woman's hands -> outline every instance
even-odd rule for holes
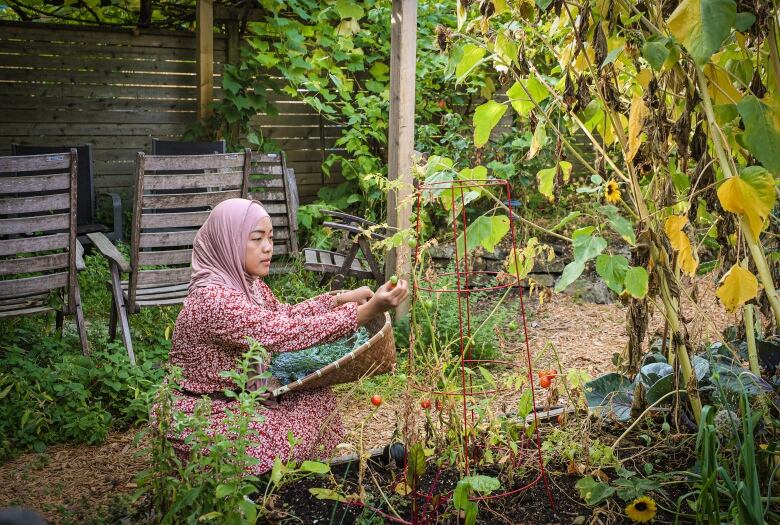
[[[360,305],[367,303],[374,295],[374,293],[367,285],[359,288],[338,294],[334,298],[334,306],[337,307],[350,302],[354,302]]]
[[[358,306],[357,313],[357,319],[358,325],[363,325],[378,315],[397,307],[408,297],[408,282],[405,280],[398,280],[397,284],[394,285],[389,281],[379,287],[370,299],[364,304]]]

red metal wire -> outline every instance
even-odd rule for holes
[[[542,479],[552,510],[555,506],[541,452],[541,439],[534,387],[533,366],[522,288],[518,278],[500,284],[470,288],[470,279],[480,275],[498,276],[502,272],[480,271],[471,271],[468,266],[468,226],[464,192],[460,192],[461,210],[456,209],[456,190],[469,189],[494,188],[499,192],[503,191],[510,209],[511,252],[515,260],[515,268],[519,268],[516,233],[516,223],[512,209],[511,189],[508,181],[497,179],[481,180],[464,180],[442,181],[418,185],[417,197],[416,243],[414,253],[415,266],[420,263],[421,229],[421,213],[424,193],[451,190],[450,201],[453,238],[455,242],[455,271],[443,273],[439,276],[455,276],[455,288],[438,288],[422,285],[414,279],[412,285],[412,313],[419,292],[442,293],[457,293],[458,303],[458,321],[461,386],[459,391],[438,391],[430,386],[417,385],[412,379],[406,383],[409,388],[435,395],[462,397],[464,474],[470,475],[472,459],[469,444],[475,440],[468,426],[474,424],[475,416],[473,407],[469,418],[468,398],[502,392],[510,389],[497,389],[475,392],[472,374],[466,379],[466,367],[479,363],[492,363],[515,367],[524,367],[520,362],[471,359],[471,348],[465,346],[465,341],[471,337],[471,318],[470,297],[472,292],[491,291],[518,287],[519,317],[522,322],[528,375],[528,386],[531,390],[533,420],[535,425],[534,438],[522,443],[533,443],[531,449],[523,445],[513,463],[521,460],[524,451],[536,450],[539,466],[539,475],[523,486],[512,490],[479,497],[470,498],[475,501],[496,499],[513,495],[533,487]],[[422,497],[425,501],[423,511],[436,512],[430,508],[434,490],[433,486],[428,494],[413,494],[412,497]],[[414,328],[410,332],[410,344],[409,367],[413,377],[415,363],[413,342]],[[464,247],[462,261],[457,245],[459,221],[462,229]],[[419,524],[419,516],[415,515],[412,523]],[[443,493],[440,504],[448,498]],[[475,443],[473,453],[478,448]],[[438,472],[434,484],[438,478]]]

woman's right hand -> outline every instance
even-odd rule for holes
[[[378,288],[371,299],[365,304],[358,306],[357,313],[357,317],[358,325],[363,325],[375,317],[391,309],[398,307],[408,296],[408,281],[404,280],[400,280],[394,285],[389,281]]]

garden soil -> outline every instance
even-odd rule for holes
[[[22,505],[36,509],[53,523],[61,522],[67,516],[70,522],[79,523],[118,496],[135,491],[134,476],[149,466],[147,457],[141,453],[142,446],[133,442],[138,430],[131,431],[111,434],[105,443],[99,446],[71,445],[52,446],[43,454],[25,454],[0,466],[0,507]],[[527,301],[529,340],[534,356],[550,341],[555,347],[565,369],[580,368],[595,376],[614,370],[613,354],[622,352],[627,340],[625,326],[626,308],[618,302],[608,305],[582,303],[564,295],[543,296],[543,301],[536,295]],[[354,399],[344,399],[340,406],[345,428],[351,430],[345,441],[357,443],[361,426],[363,446],[367,449],[382,447],[390,441],[402,411],[403,395],[383,403],[372,417],[366,417],[373,407],[369,402],[355,404]],[[698,307],[688,298],[683,298],[683,309],[686,319],[690,319],[689,331],[693,344],[701,340],[715,340],[727,325],[734,323],[734,317],[726,314],[714,295],[716,284],[710,279],[699,278],[692,282],[686,290],[698,296]],[[663,319],[656,306],[648,331],[651,340],[663,334]],[[539,356],[538,368],[557,368],[552,359],[551,352]],[[523,354],[517,353],[515,359],[524,359]],[[561,492],[572,493],[568,487]]]

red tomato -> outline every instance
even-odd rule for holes
[[[446,102],[442,99],[441,98],[438,102],[438,105],[440,109],[445,109],[446,105]]]
[[[377,394],[376,394],[371,397],[371,402],[374,406],[378,407],[382,404],[382,400],[383,401],[381,396]]]
[[[557,370],[553,369],[546,371],[549,373],[547,374],[550,379],[555,379],[557,376]]]
[[[548,376],[544,376],[540,378],[540,386],[543,388],[549,388],[551,385],[551,380]]]
[[[426,410],[430,409],[431,405],[431,401],[428,399],[422,399],[420,403],[421,407]]]
[[[435,407],[437,411],[442,411],[444,407],[442,400],[438,399],[437,399],[435,403]]]

